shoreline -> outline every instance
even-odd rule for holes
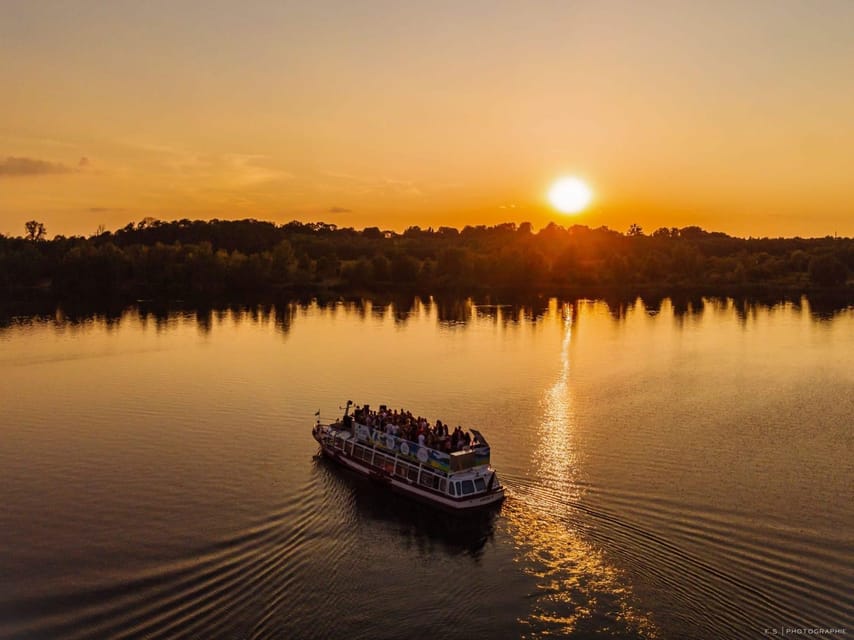
[[[558,290],[530,293],[509,290],[482,288],[465,292],[457,290],[425,290],[415,287],[400,287],[375,290],[327,286],[281,288],[275,291],[260,291],[229,295],[193,295],[179,296],[164,294],[138,298],[132,294],[96,295],[64,295],[43,287],[17,291],[15,295],[0,298],[0,327],[13,317],[51,315],[59,311],[72,315],[106,314],[119,315],[132,307],[148,309],[155,313],[175,311],[202,311],[271,306],[319,304],[325,306],[341,302],[354,303],[369,301],[378,306],[392,305],[410,308],[416,300],[441,304],[471,302],[476,305],[487,306],[495,304],[542,309],[552,299],[568,302],[599,300],[611,305],[628,305],[640,301],[649,311],[657,311],[665,300],[670,300],[676,313],[684,313],[708,300],[730,299],[738,302],[769,307],[787,303],[801,304],[805,299],[813,312],[823,315],[832,314],[854,307],[854,287],[802,288],[767,285],[747,285],[739,287],[668,287],[652,285],[600,286],[593,287],[566,287]]]

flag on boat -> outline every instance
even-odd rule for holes
[[[320,414],[320,410],[317,410],[314,415],[317,416],[321,415]]]

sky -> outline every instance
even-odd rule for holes
[[[743,236],[854,236],[854,6],[850,0],[790,1],[489,1],[179,1],[0,0],[0,234],[22,235],[27,219],[44,221],[49,235],[91,235],[101,226],[112,230],[149,216],[164,219],[256,218],[280,223],[297,220],[394,229],[516,222],[604,225],[624,232],[633,222],[646,230],[693,225]],[[567,175],[582,177],[596,194],[592,206],[576,216],[561,215],[545,198],[551,183]]]

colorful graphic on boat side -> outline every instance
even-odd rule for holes
[[[490,447],[486,446],[482,446],[474,448],[475,456],[475,466],[488,465],[490,464]]]
[[[363,441],[372,441],[377,447],[397,454],[401,457],[416,463],[420,463],[446,473],[450,473],[450,456],[445,453],[411,442],[395,436],[371,429],[365,425],[356,423],[356,437]]]

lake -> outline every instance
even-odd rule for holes
[[[316,303],[187,311],[134,307],[115,313],[11,317],[0,330],[0,637],[5,638],[663,638],[742,638],[851,635],[854,614],[854,308],[823,314],[804,301],[764,305],[723,298],[661,303],[546,300],[526,306],[478,305],[469,300],[414,300],[396,304]],[[331,420],[349,400],[393,407],[483,432],[492,446],[492,462],[509,494],[499,513],[472,518],[453,517],[410,503],[321,460],[310,433],[316,411]]]

